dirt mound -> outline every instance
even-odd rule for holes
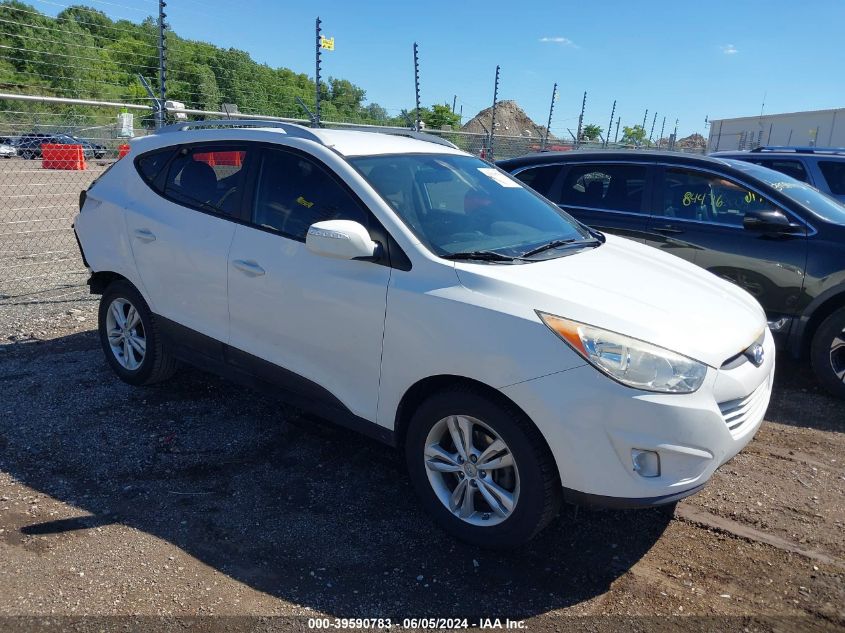
[[[500,136],[511,136],[541,139],[546,134],[546,128],[534,122],[515,101],[509,100],[499,101],[496,107],[496,124],[495,135]],[[470,120],[462,127],[460,131],[483,134],[487,134],[490,130],[492,118],[492,106],[481,111]],[[556,140],[553,135],[549,135],[549,140]]]
[[[706,139],[701,134],[695,133],[691,135],[677,140],[677,146],[681,148],[705,148],[707,143]]]

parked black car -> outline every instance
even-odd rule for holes
[[[764,146],[748,151],[726,151],[713,153],[711,156],[722,158],[733,158],[750,162],[779,171],[814,186],[822,192],[830,194],[845,204],[845,148],[794,147]]]
[[[99,159],[104,157],[107,150],[105,146],[93,143],[89,141],[66,134],[32,133],[28,133],[21,135],[17,143],[18,154],[23,158],[28,159],[41,158],[41,144],[53,144],[82,145],[85,158],[92,158]]]
[[[782,173],[744,161],[675,153],[618,151],[571,152],[534,154],[497,163],[587,225],[645,243],[695,263],[743,287],[761,303],[767,313],[771,330],[779,344],[797,357],[808,356],[819,381],[833,394],[845,398],[845,206],[814,188]]]

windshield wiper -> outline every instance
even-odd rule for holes
[[[460,252],[447,254],[442,256],[443,259],[454,260],[470,260],[493,261],[499,261],[504,262],[509,261],[513,261],[518,258],[491,251],[482,250],[478,251]]]
[[[521,258],[525,258],[550,250],[573,244],[586,245],[596,245],[601,242],[597,239],[593,238],[589,239],[581,239],[569,238],[567,239],[558,239],[530,250],[520,255]]]

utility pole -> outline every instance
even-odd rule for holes
[[[658,140],[658,148],[659,150],[661,146],[661,142],[664,134],[665,129],[666,117],[664,116],[662,121],[662,125],[660,134]]]
[[[494,89],[491,120],[491,127],[489,133],[489,154],[488,159],[493,162],[493,152],[495,128],[496,107],[497,105],[500,70],[500,66],[496,65]]]
[[[575,144],[576,149],[579,145],[582,134],[583,128],[583,122],[586,103],[587,93],[585,90],[582,101],[582,106],[578,122],[577,136]]]
[[[420,102],[420,84],[419,71],[418,46],[415,41],[413,44],[414,70],[415,88],[415,110],[414,127],[415,131],[419,132],[421,127]]]
[[[314,117],[312,121],[312,127],[320,127],[320,84],[321,62],[321,51],[322,47],[321,38],[321,21],[318,15],[316,19],[316,59],[315,82],[315,108]]]
[[[546,129],[544,137],[541,146],[541,151],[546,149],[545,148],[547,144],[550,132],[550,128],[552,120],[554,105],[557,95],[557,85],[555,82],[554,84],[550,104],[548,120]]]
[[[457,95],[454,95],[453,98],[452,106],[451,111],[454,115],[455,112]]]
[[[650,146],[652,141],[655,124],[656,124],[657,112],[655,112],[648,140],[648,145]]]
[[[610,117],[609,125],[606,134],[606,138],[604,144],[605,149],[609,145],[610,139],[611,129],[612,129],[616,106],[616,100],[614,100]]]
[[[670,149],[674,150],[675,144],[677,140],[677,131],[678,127],[679,119],[676,118],[676,120],[672,137],[672,141]]]
[[[165,30],[167,26],[165,20],[167,16],[165,12],[166,4],[165,0],[159,0],[158,5],[159,10],[158,17],[158,41],[159,63],[159,93],[160,105],[156,113],[156,127],[159,128],[164,125],[166,118],[165,104],[167,95],[166,90],[166,64],[167,60],[166,41],[166,35]]]
[[[620,124],[621,122],[621,116],[619,116],[618,118],[617,116],[616,126],[616,130],[615,134],[614,143],[618,142]]]
[[[645,127],[647,119],[648,111],[646,108],[642,125],[643,132],[645,131]]]

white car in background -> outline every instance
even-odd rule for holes
[[[122,380],[138,386],[169,378],[180,360],[248,380],[337,422],[357,428],[404,451],[411,480],[425,508],[450,534],[485,547],[510,547],[527,541],[553,519],[562,499],[628,508],[669,503],[698,491],[718,467],[747,445],[760,425],[769,400],[775,361],[773,341],[762,309],[748,293],[691,264],[643,245],[592,231],[499,169],[432,137],[407,138],[361,131],[309,129],[287,124],[257,128],[229,121],[181,124],[133,142],[130,157],[119,161],[82,194],[75,226],[94,292],[102,294],[98,326],[107,361]]]
[[[0,144],[0,157],[5,158],[11,158],[17,156],[17,151],[15,147],[11,145],[7,144]]]

